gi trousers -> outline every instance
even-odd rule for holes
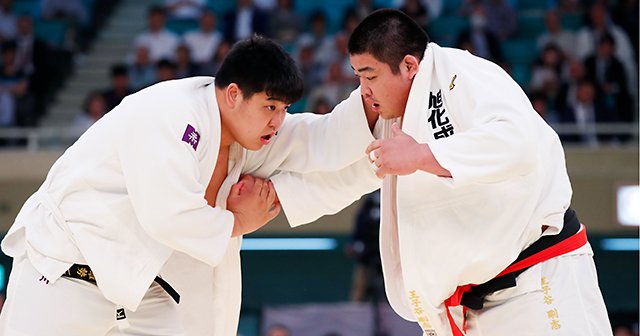
[[[14,258],[7,291],[7,299],[0,315],[0,336],[40,336],[44,335],[57,336],[113,336],[117,335],[182,336],[184,332],[177,310],[177,303],[154,281],[135,312],[125,309],[106,299],[96,285],[83,280],[62,277],[51,283],[38,272],[26,257]]]
[[[598,283],[590,245],[588,244],[574,252],[551,259],[534,266],[521,274],[517,279],[517,286],[496,292],[486,297],[484,307],[479,310],[467,310],[467,336],[543,336],[547,335],[568,336],[602,336],[613,335],[607,312]]]

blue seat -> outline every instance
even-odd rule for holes
[[[35,27],[34,34],[36,37],[41,39],[53,46],[57,47],[61,47],[65,39],[65,35],[67,30],[67,24],[62,20],[37,20],[35,23]]]
[[[14,1],[12,8],[12,12],[19,16],[26,15],[31,17],[35,19],[40,18],[41,14],[41,6],[39,0],[23,0],[19,1]]]
[[[187,32],[198,29],[198,21],[194,19],[170,19],[166,21],[166,28],[171,31],[179,35],[182,35]]]
[[[466,17],[458,16],[441,16],[427,25],[427,32],[432,40],[442,46],[454,46],[457,38],[462,30],[469,28],[469,22]]]
[[[561,21],[561,26],[565,29],[573,31],[576,31],[580,29],[583,25],[583,19],[581,15],[579,14],[563,14],[560,19]]]
[[[540,35],[546,30],[544,21],[544,17],[542,13],[533,13],[529,14],[524,14],[520,15],[518,22],[518,36],[522,38],[536,38]]]
[[[527,65],[531,64],[538,55],[536,51],[536,43],[534,39],[516,39],[512,40],[507,40],[503,42],[502,47],[503,55],[508,64],[517,65],[522,64]]]

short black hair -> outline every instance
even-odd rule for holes
[[[289,104],[299,100],[303,93],[303,81],[300,71],[292,58],[283,48],[273,41],[256,35],[250,38],[235,43],[223,61],[216,74],[215,83],[216,87],[222,89],[234,82],[238,85],[244,97],[248,99],[254,94],[264,92],[269,96]]]
[[[393,73],[396,74],[400,71],[399,64],[406,55],[414,55],[418,60],[422,60],[425,49],[430,40],[426,32],[412,19],[401,11],[393,9],[381,9],[373,12],[362,21],[354,30],[349,40],[348,47],[349,54],[355,55],[367,53],[370,54],[378,60],[390,66]]]
[[[111,68],[111,77],[126,76],[128,76],[128,70],[127,66],[123,63],[116,63],[118,64],[114,64]]]

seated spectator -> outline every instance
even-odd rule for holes
[[[60,82],[69,75],[72,65],[67,53],[49,46],[46,42],[35,36],[32,18],[26,15],[22,15],[18,17],[17,53],[16,57],[17,67],[29,76],[29,91],[33,94],[35,119],[33,123],[25,126],[35,126],[37,122],[46,112],[46,107],[53,98],[54,94],[60,87]]]
[[[311,108],[309,112],[312,112],[316,114],[322,115],[327,114],[331,112],[334,106],[329,101],[329,100],[324,97],[318,97],[320,98],[316,99],[314,104]]]
[[[304,24],[304,17],[295,11],[294,6],[294,0],[278,0],[276,9],[274,11],[271,15],[270,24],[270,31],[271,37],[280,43],[285,45],[293,43],[298,36],[303,30]]]
[[[586,71],[584,65],[581,61],[573,59],[568,59],[568,70],[562,83],[557,101],[554,107],[554,111],[562,111],[566,109],[569,104],[574,104],[576,100],[577,84],[586,79]]]
[[[552,43],[561,48],[564,54],[568,57],[576,57],[575,40],[575,36],[573,32],[566,30],[561,26],[559,14],[557,10],[548,10],[545,14],[545,25],[546,31],[539,36],[537,40],[537,49],[541,52],[546,45]]]
[[[230,50],[232,46],[231,42],[227,40],[223,40],[218,46],[214,55],[212,59],[208,62],[203,65],[199,66],[198,75],[207,76],[215,76],[216,73],[224,58]]]
[[[109,111],[116,107],[125,97],[134,92],[129,88],[129,83],[128,70],[126,65],[122,64],[116,64],[111,69],[111,87],[106,90],[102,93],[107,105],[107,110]]]
[[[639,36],[639,17],[638,13],[640,12],[638,0],[620,0],[615,7],[612,15],[614,22],[622,28],[626,33],[629,39],[632,44],[636,54],[636,59],[638,58]]]
[[[355,14],[355,16],[362,20],[372,12],[379,8],[374,5],[373,0],[357,0],[355,5],[350,6],[345,9],[345,15]]]
[[[157,82],[160,82],[169,80],[178,79],[176,74],[177,68],[175,63],[167,59],[163,59],[157,63],[156,72],[157,76],[156,78]]]
[[[328,24],[326,15],[323,11],[319,10],[312,13],[310,19],[310,26],[311,30],[301,34],[296,43],[296,49],[299,49],[303,45],[311,45],[314,53],[314,61],[319,65],[325,68],[336,58],[335,52],[334,38],[328,32]]]
[[[17,34],[17,20],[16,16],[12,12],[12,8],[13,0],[0,0],[0,43],[5,41],[15,39]]]
[[[254,4],[253,0],[237,0],[237,9],[226,14],[224,22],[225,26],[224,32],[225,38],[233,42],[250,37],[254,34],[269,36],[269,18],[268,13]]]
[[[487,28],[487,19],[484,6],[476,5],[473,10],[470,16],[470,28],[462,30],[457,39],[456,45],[461,49],[467,50],[474,55],[490,60],[497,63],[501,63],[503,60],[500,42],[496,35]]]
[[[301,46],[298,52],[296,61],[301,71],[304,84],[305,96],[309,94],[311,90],[322,82],[322,75],[323,67],[315,61],[314,55],[314,51],[313,46],[309,43]]]
[[[559,97],[561,88],[563,83],[563,73],[565,69],[564,55],[558,46],[554,44],[548,44],[543,50],[540,56],[535,62],[533,66],[529,88],[532,91],[536,91],[545,95],[547,101],[553,106]]]
[[[628,81],[629,93],[633,95],[637,95],[638,85],[637,61],[634,55],[633,48],[626,33],[609,19],[609,14],[606,6],[596,1],[590,8],[588,24],[578,32],[576,39],[576,53],[582,61],[596,52],[597,45],[601,36],[608,33],[613,37],[615,48],[614,54],[623,65],[627,74],[629,75]]]
[[[206,6],[207,2],[206,0],[164,0],[163,6],[165,9],[168,17],[172,19],[197,19],[201,16],[203,8]]]
[[[146,30],[138,35],[134,41],[134,47],[137,48],[141,46],[148,47],[150,54],[150,58],[152,62],[156,62],[164,58],[173,59],[177,47],[179,42],[178,36],[165,28],[166,18],[165,13],[163,8],[159,6],[152,6],[148,13],[148,26]]]
[[[312,111],[311,109],[319,99],[326,99],[332,107],[348,97],[352,90],[356,88],[357,84],[353,80],[353,76],[345,76],[342,71],[342,64],[339,62],[335,62],[330,65],[327,72],[324,82],[320,85],[315,87],[310,93],[307,102],[306,111]]]
[[[425,30],[430,20],[430,17],[426,7],[418,0],[404,0],[403,5],[399,9],[410,17],[416,22]]]
[[[185,45],[180,45],[177,49],[176,54],[175,69],[174,76],[176,79],[196,76],[198,73],[198,69],[197,65],[191,62],[191,52],[189,48]]]
[[[291,336],[291,333],[289,329],[283,325],[278,324],[272,326],[268,328],[266,335],[267,336]]]
[[[575,101],[570,101],[564,110],[559,113],[559,122],[564,123],[575,124],[580,133],[576,135],[565,135],[561,136],[562,142],[578,142],[586,145],[590,147],[598,147],[600,140],[608,140],[613,139],[609,136],[598,136],[596,132],[596,123],[605,122],[617,122],[615,111],[609,110],[602,100],[597,98],[594,84],[588,80],[583,80],[578,83]]]
[[[214,11],[208,9],[202,12],[199,22],[199,29],[194,31],[188,32],[183,36],[183,43],[191,50],[191,60],[198,65],[203,65],[211,60],[223,38],[222,33],[216,30],[217,19]]]
[[[505,40],[514,36],[517,29],[517,14],[513,7],[507,2],[503,0],[489,0],[483,3],[487,17],[487,28],[501,40]]]
[[[0,127],[11,127],[18,126],[18,110],[19,100],[27,95],[28,81],[27,75],[17,66],[15,61],[16,55],[16,45],[15,41],[10,40],[3,42],[0,46],[1,59],[0,66]]]
[[[130,88],[134,91],[138,91],[156,82],[156,67],[155,63],[152,63],[149,56],[149,52],[148,48],[144,46],[136,47],[135,56],[132,64],[129,65],[128,70]]]
[[[74,121],[74,127],[78,132],[78,134],[84,133],[87,129],[108,112],[106,102],[103,95],[98,91],[92,91],[87,96],[83,104],[82,111],[76,117]]]
[[[547,98],[545,94],[541,92],[533,92],[528,96],[534,109],[548,124],[553,124],[557,122],[557,116],[551,113],[549,109],[549,104]]]
[[[633,121],[633,114],[631,110],[631,102],[629,97],[627,84],[628,82],[624,67],[614,54],[615,45],[615,41],[612,36],[608,34],[603,34],[599,40],[596,52],[585,60],[585,66],[587,78],[596,84],[598,95],[606,101],[610,110],[615,111],[621,116],[621,121],[629,122]]]

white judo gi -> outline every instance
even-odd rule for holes
[[[452,174],[452,178],[440,177],[421,171],[405,176],[386,176],[382,184],[381,207],[380,250],[388,300],[395,311],[405,319],[418,322],[426,335],[452,335],[444,303],[459,286],[484,283],[493,278],[517,258],[520,252],[541,237],[543,226],[548,226],[543,235],[555,235],[563,228],[563,216],[569,205],[572,191],[566,169],[563,149],[556,133],[539,117],[518,85],[497,65],[460,50],[445,48],[429,43],[411,88],[401,128],[419,143],[428,143],[437,161]],[[597,283],[591,248],[588,244],[583,247],[530,268],[518,277],[517,286],[488,295],[484,309],[469,312],[466,335],[611,335],[606,310]],[[326,212],[333,212],[381,185],[364,159],[352,167],[333,174],[311,174],[304,176],[288,173],[273,178],[284,212],[292,226],[309,222]],[[288,188],[302,182],[310,192],[294,195]],[[388,132],[392,121],[383,121]],[[326,192],[328,185],[336,189],[334,193]]]
[[[184,335],[182,324],[193,335],[235,335],[240,307],[240,275],[239,252],[241,238],[230,238],[234,220],[233,214],[224,208],[229,191],[242,172],[267,177],[278,170],[302,173],[339,170],[359,160],[371,136],[357,91],[330,115],[320,116],[309,114],[287,116],[278,135],[265,149],[251,153],[233,144],[230,154],[229,173],[219,192],[216,207],[209,206],[203,196],[215,167],[220,143],[220,120],[212,77],[199,77],[160,83],[128,97],[92,127],[55,162],[41,187],[27,200],[2,243],[2,250],[14,259],[14,270],[10,277],[7,300],[0,319],[0,335],[106,335],[111,334]],[[89,264],[96,284],[60,276],[73,264]],[[183,296],[178,306],[153,279],[160,274]],[[312,150],[322,146],[342,149],[330,152]],[[33,319],[12,318],[16,313],[26,317],[26,311]]]

